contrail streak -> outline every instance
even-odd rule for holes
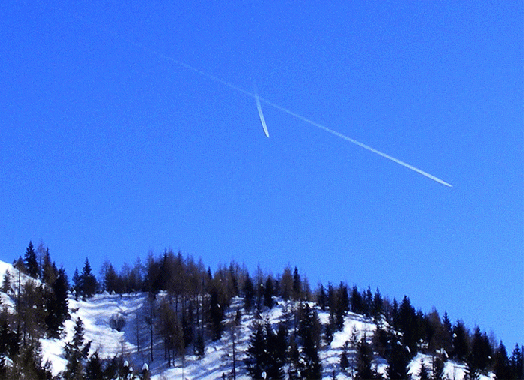
[[[180,61],[139,44],[132,42],[135,45],[156,55],[174,63],[184,68],[199,74],[211,80],[221,84],[252,98],[256,100],[259,113],[265,132],[269,138],[261,110],[260,102],[262,101],[276,109],[286,113],[296,118],[327,132],[332,134],[371,152],[383,157],[443,185],[452,188],[451,184],[414,166],[380,151],[316,122],[276,104],[244,89],[213,75]]]
[[[262,110],[261,104],[260,103],[260,99],[258,95],[258,92],[255,86],[255,96],[256,104],[258,111],[260,120],[265,134],[268,139],[269,137],[269,135],[267,127]]]
[[[262,101],[275,108],[281,111],[289,114],[303,121],[352,143],[381,156],[407,168],[416,172],[441,184],[452,188],[452,185],[444,181],[443,180],[405,162],[380,151],[373,148],[365,144],[351,138],[343,134],[333,130],[325,126],[293,112],[287,109],[276,104],[261,98]]]

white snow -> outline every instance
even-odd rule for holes
[[[181,358],[177,359],[174,367],[168,368],[164,355],[162,342],[158,336],[155,337],[153,353],[154,361],[150,362],[149,339],[149,328],[145,320],[149,310],[149,303],[146,294],[113,295],[105,293],[97,295],[86,301],[69,299],[71,319],[66,321],[62,339],[41,339],[43,360],[51,363],[52,372],[56,375],[65,369],[66,363],[63,350],[66,342],[72,339],[75,322],[79,317],[83,322],[85,331],[84,336],[86,342],[91,341],[91,354],[96,350],[101,358],[111,358],[119,354],[134,368],[149,368],[153,380],[186,379],[200,379],[205,380],[222,379],[223,374],[229,375],[232,370],[232,339],[229,327],[218,342],[206,341],[205,357],[201,358],[191,355],[186,355],[183,364]],[[347,342],[358,340],[365,334],[370,341],[376,326],[372,320],[361,315],[347,313],[342,331],[335,333],[332,342],[328,345],[323,344],[320,355],[323,367],[323,380],[332,379],[332,372],[335,368],[339,380],[352,378],[339,371],[340,356]],[[226,314],[226,324],[231,325],[239,308],[242,312],[241,324],[236,329],[236,359],[237,363],[236,374],[238,380],[250,379],[245,368],[244,361],[252,332],[253,313],[244,313],[241,298],[235,298]],[[262,314],[262,320],[270,322],[274,327],[288,315],[296,305],[278,300],[277,306],[270,310],[265,310]],[[418,354],[412,361],[409,368],[414,380],[418,380],[418,375],[422,362],[430,372],[432,359],[429,355]],[[465,372],[464,365],[446,361],[444,371],[444,375],[451,379],[463,379]],[[385,374],[387,363],[382,359],[377,359],[374,363],[379,373]],[[11,274],[16,273],[12,265],[0,262],[0,279],[7,269]],[[318,310],[319,318],[323,324],[328,323],[329,313]],[[0,292],[3,305],[9,305],[12,300],[9,295]],[[113,328],[118,320],[125,321],[120,332]],[[348,356],[354,355],[354,350],[348,349]],[[494,378],[481,376],[482,380]]]

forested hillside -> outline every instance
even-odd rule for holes
[[[450,321],[446,313],[418,310],[405,295],[402,300],[390,299],[377,290],[362,289],[343,281],[337,284],[321,284],[313,290],[306,277],[295,267],[286,267],[280,274],[274,275],[261,269],[252,274],[242,265],[234,262],[213,271],[200,260],[167,250],[160,256],[150,255],[118,270],[109,262],[104,263],[97,278],[87,257],[70,281],[64,269],[58,268],[43,244],[36,249],[30,241],[24,256],[9,264],[1,263],[0,364],[0,379],[146,379],[197,378],[350,379],[422,379],[469,378],[523,379],[523,348],[517,344],[508,351],[502,342],[497,342],[478,326],[466,326],[460,321]]]

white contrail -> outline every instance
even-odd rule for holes
[[[450,188],[453,186],[445,181],[418,168],[403,161],[373,148],[367,145],[342,134],[325,126],[307,118],[289,110],[274,103],[258,96],[258,94],[249,92],[242,88],[213,75],[193,67],[192,66],[139,44],[132,43],[165,59],[173,62],[182,67],[197,73],[209,79],[226,86],[245,95],[255,98],[265,133],[269,138],[261,110],[260,101],[261,101],[271,106],[296,118],[323,130],[372,152],[409,169]]]
[[[258,110],[259,116],[265,135],[269,138],[269,135],[267,127],[262,110],[261,104],[260,103],[260,99],[258,95],[258,92],[255,86],[255,92],[254,92],[256,104]]]
[[[279,110],[289,114],[303,121],[332,134],[352,143],[392,161],[418,173],[439,183],[448,187],[452,187],[452,185],[439,178],[428,173],[405,162],[373,148],[367,145],[322,125],[305,117],[295,113],[274,103],[261,98],[262,101],[275,108]]]

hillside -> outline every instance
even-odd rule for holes
[[[60,338],[39,338],[43,363],[49,360],[51,373],[59,379],[67,364],[64,347],[73,340],[75,323],[79,318],[84,324],[84,341],[90,342],[89,356],[97,352],[100,359],[122,358],[136,374],[147,364],[152,379],[221,379],[225,376],[231,376],[233,369],[233,328],[235,339],[236,379],[251,379],[245,363],[256,323],[269,323],[276,332],[280,324],[291,324],[300,303],[296,301],[284,301],[279,297],[274,297],[275,303],[272,308],[263,307],[259,315],[254,311],[245,311],[243,298],[238,296],[232,299],[226,311],[222,323],[224,330],[219,340],[213,341],[206,335],[204,356],[198,356],[187,350],[183,359],[179,356],[169,366],[162,335],[155,326],[152,349],[150,342],[150,326],[147,322],[151,311],[151,305],[158,305],[169,299],[168,293],[161,291],[152,303],[147,293],[141,292],[126,294],[97,294],[83,301],[70,296],[68,300],[70,319],[66,320]],[[323,379],[351,379],[357,363],[357,343],[365,336],[370,346],[377,325],[372,318],[346,311],[341,330],[334,332],[330,344],[322,340],[319,351]],[[433,356],[419,353],[408,363],[409,373],[413,379],[418,380],[422,362],[431,374]],[[444,379],[465,379],[466,365],[446,360],[443,371]],[[1,292],[2,304],[10,314],[14,313],[17,294],[16,290],[8,293]],[[307,302],[308,306],[317,314],[323,331],[329,324],[330,312],[321,310],[314,302]],[[372,362],[373,369],[385,378],[388,365],[386,360],[374,354]],[[12,265],[0,262],[0,277],[4,282],[6,270],[14,280],[19,273]],[[350,364],[348,370],[341,370],[340,365],[343,352],[347,354]],[[20,274],[21,282],[37,281]],[[494,374],[480,375],[480,379],[494,378]],[[290,364],[285,364],[284,371],[288,372]],[[233,321],[240,316],[237,325]],[[159,319],[158,315],[154,315],[153,319]]]

